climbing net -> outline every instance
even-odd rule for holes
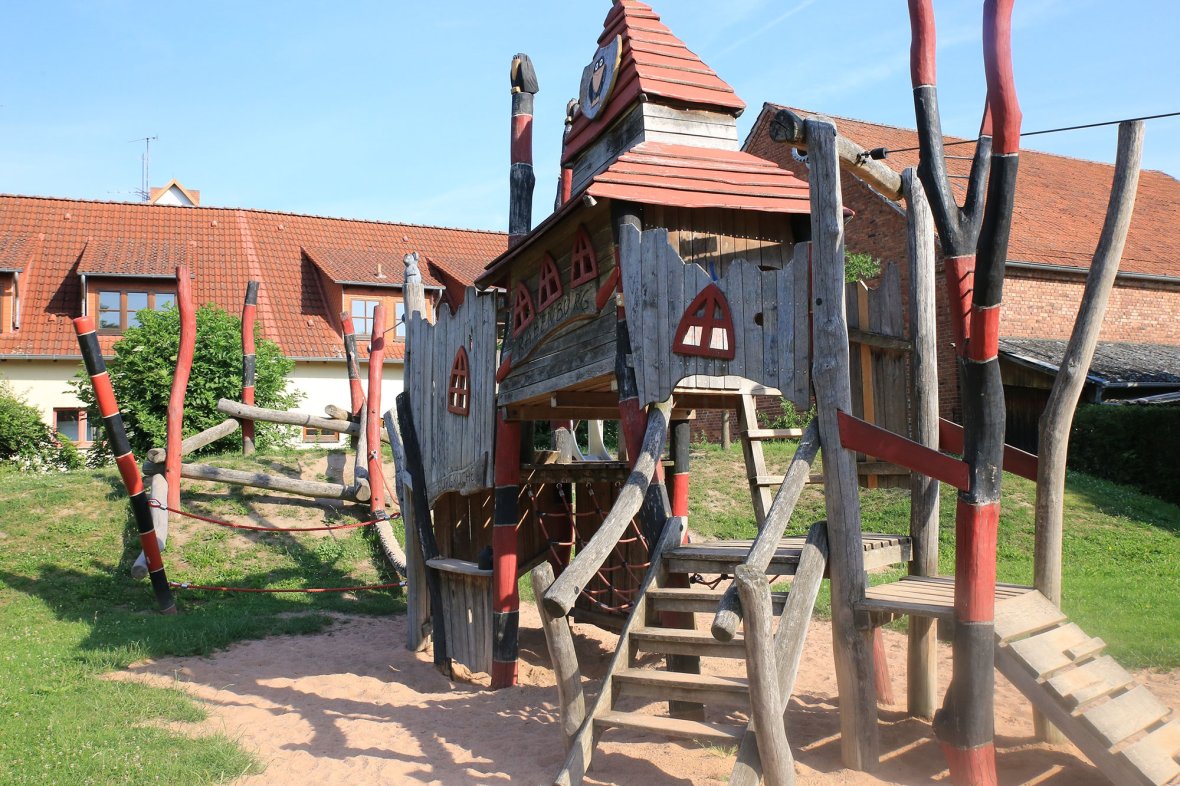
[[[630,612],[644,575],[650,565],[650,547],[638,521],[633,517],[627,529],[615,545],[612,555],[598,570],[594,578],[581,590],[581,594],[595,609],[612,614]],[[556,494],[562,505],[561,511],[542,511],[535,487],[530,484],[525,487],[531,503],[532,516],[547,545],[554,562],[559,565],[568,559],[571,548],[578,552],[586,546],[587,539],[583,534],[582,522],[591,521],[601,523],[607,516],[594,491],[593,484],[580,484],[579,494],[584,490],[593,510],[576,511],[569,494],[570,484],[556,484]],[[624,586],[621,582],[625,577],[629,586]],[[643,555],[637,562],[637,554]]]
[[[170,507],[164,502],[154,498],[148,500],[150,507],[191,519],[227,528],[243,530],[278,533],[283,532],[305,532],[345,530],[371,526],[391,519],[400,518],[401,514],[397,512],[366,521],[332,525],[304,527],[288,527],[284,528],[238,523]],[[406,587],[405,581],[360,586],[315,588],[251,588],[193,584],[186,582],[169,581],[169,586],[175,589],[184,589],[250,593],[319,593],[348,592]]]

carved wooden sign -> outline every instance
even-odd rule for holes
[[[596,119],[606,105],[615,86],[622,50],[621,36],[617,35],[614,39],[599,47],[588,65],[584,69],[580,87],[579,101],[582,113],[590,120]]]
[[[620,263],[635,372],[641,404],[665,401],[679,382],[688,376],[737,376],[781,390],[784,396],[805,410],[809,401],[808,261],[803,250],[782,270],[765,271],[739,258],[717,282],[699,265],[685,263],[668,241],[668,230],[658,229],[643,232],[625,225],[620,233]]]
[[[468,287],[462,304],[455,313],[448,305],[439,305],[435,324],[430,323],[417,314],[407,315],[407,349],[404,380],[426,467],[427,495],[432,503],[443,493],[454,491],[466,494],[493,488],[493,438],[495,430],[495,350],[496,299],[494,294],[481,294],[473,287]]]

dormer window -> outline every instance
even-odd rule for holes
[[[94,312],[99,333],[122,333],[128,329],[139,326],[138,312],[149,309],[159,311],[176,305],[176,295],[174,291],[154,289],[149,285],[130,285],[125,288],[115,288],[107,284],[100,284],[94,295]]]
[[[468,356],[464,347],[460,346],[456,353],[450,374],[447,395],[447,411],[464,417],[470,416],[470,381]]]
[[[534,320],[536,313],[531,295],[524,282],[518,282],[514,295],[512,314],[512,326],[513,336],[517,336],[527,328]]]
[[[371,339],[373,327],[373,318],[376,307],[380,302],[385,304],[387,339],[393,335],[399,340],[404,340],[406,333],[404,317],[404,303],[400,300],[395,300],[374,295],[355,295],[349,297],[349,312],[352,318],[355,337],[360,341]]]
[[[571,289],[587,282],[594,280],[598,273],[598,265],[593,243],[584,225],[578,227],[571,254]]]
[[[538,302],[538,310],[542,311],[561,297],[562,293],[561,279],[554,258],[548,252],[544,258],[541,268],[537,294]]]

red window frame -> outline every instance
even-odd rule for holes
[[[598,261],[592,240],[584,225],[580,225],[575,237],[571,253],[571,289],[597,278],[598,272]]]
[[[469,360],[465,347],[460,346],[457,351],[452,366],[447,393],[447,411],[460,416],[467,417],[470,413],[470,385]]]
[[[563,293],[561,279],[556,262],[550,253],[546,253],[543,260],[540,271],[537,296],[537,309],[542,312],[550,305],[560,299]]]
[[[676,354],[731,360],[735,357],[735,334],[731,311],[725,295],[714,282],[701,290],[686,309],[678,325],[675,335],[673,350]],[[715,334],[720,331],[723,346],[715,347]]]
[[[536,310],[534,306],[532,297],[525,283],[522,281],[517,284],[514,294],[512,313],[512,333],[514,337],[519,335],[532,323],[536,316]]]

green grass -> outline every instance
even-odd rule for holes
[[[1107,641],[1111,653],[1128,667],[1180,668],[1180,513],[1180,508],[1108,481],[1071,472],[1067,480],[1063,545],[1063,610],[1084,630]],[[756,533],[740,449],[724,452],[716,445],[694,445],[689,524],[694,531],[710,537],[749,538]],[[1005,473],[998,543],[997,580],[1031,585],[1033,573],[1035,486],[1033,482]],[[907,533],[909,517],[909,489],[861,490],[862,530],[885,533]],[[943,485],[940,498],[940,572],[953,574],[955,489]],[[787,532],[803,535],[810,524],[825,517],[822,491],[816,487],[806,487]],[[770,472],[783,472],[795,447],[790,443],[766,443],[765,448]],[[899,571],[871,575],[873,584],[898,578]],[[831,607],[825,593],[820,600],[819,611],[826,614]]]
[[[149,657],[203,655],[238,641],[271,635],[313,632],[332,624],[328,612],[387,614],[405,609],[402,600],[388,592],[277,595],[178,591],[179,616],[160,616],[147,583],[131,579],[128,571],[140,548],[118,473],[112,470],[85,471],[43,477],[0,471],[0,756],[0,784],[218,783],[261,769],[261,765],[222,734],[197,738],[170,730],[167,724],[200,721],[204,711],[183,692],[101,679],[101,675]],[[170,579],[199,584],[257,587],[347,586],[386,580],[367,530],[349,530],[324,537],[282,534],[239,535],[210,525],[177,524],[165,558]],[[193,483],[185,489],[185,507],[240,521],[259,509],[263,494]],[[256,462],[231,458],[216,463],[292,473],[313,459],[312,455],[264,454]],[[316,525],[326,518],[322,508],[290,508],[293,526]],[[353,519],[354,507],[328,513],[328,519]],[[175,533],[192,532],[182,543]]]

